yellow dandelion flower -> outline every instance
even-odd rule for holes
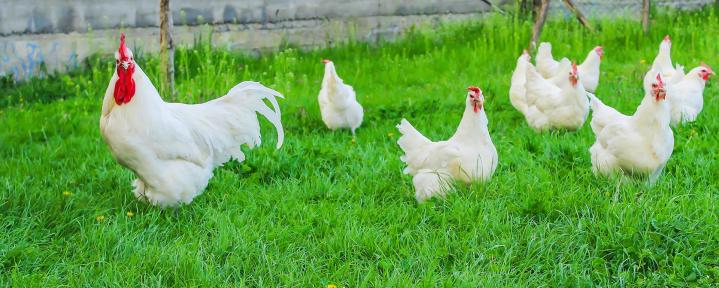
[[[68,191],[63,191],[62,194],[64,197],[68,197],[72,195],[72,193]]]
[[[100,215],[96,217],[96,219],[99,223],[100,222],[104,221],[105,217],[102,215]]]
[[[353,144],[356,144],[356,138],[353,137],[351,140],[352,145]]]
[[[134,215],[135,214],[131,211],[129,211],[126,213],[127,217],[128,217],[132,218]]]
[[[394,133],[390,132],[386,135],[390,138],[394,136]]]
[[[642,64],[646,64],[646,60],[645,59],[641,59],[640,62]]]
[[[328,283],[327,288],[337,288],[337,286],[333,284],[329,284]]]

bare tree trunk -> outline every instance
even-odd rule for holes
[[[160,0],[160,45],[161,69],[164,91],[169,92],[171,101],[176,101],[176,95],[174,87],[174,45],[171,31],[173,26],[172,13],[170,7],[170,0]]]
[[[541,0],[518,0],[519,10],[519,15],[521,19],[535,19],[539,13],[540,8],[541,4]]]
[[[643,0],[642,13],[642,23],[643,31],[646,35],[649,31],[649,18],[651,2],[650,0]]]
[[[533,27],[532,39],[529,46],[529,49],[532,50],[536,47],[536,44],[540,37],[544,24],[546,20],[550,0],[541,0],[541,4]]]
[[[563,1],[565,5],[571,12],[575,14],[575,16],[581,24],[591,32],[595,32],[594,31],[586,17],[583,14],[574,4],[571,0],[563,0]]]

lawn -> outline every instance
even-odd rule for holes
[[[114,68],[113,59],[94,56],[82,70],[13,85],[7,78],[0,86],[0,285],[45,287],[226,286],[296,287],[421,286],[469,287],[524,286],[719,286],[719,153],[718,86],[714,77],[707,86],[705,109],[695,123],[675,129],[676,149],[657,184],[648,186],[645,179],[594,177],[588,150],[595,138],[588,125],[576,132],[535,133],[508,101],[508,86],[516,59],[528,42],[531,24],[511,17],[494,15],[475,21],[417,28],[397,42],[372,45],[354,42],[304,52],[287,46],[279,52],[251,55],[215,48],[200,40],[194,47],[181,47],[176,54],[177,85],[180,101],[196,103],[217,97],[242,80],[256,80],[286,95],[280,102],[287,139],[280,151],[274,148],[276,136],[268,122],[263,123],[264,145],[248,152],[247,161],[218,168],[206,191],[189,206],[164,210],[136,201],[131,192],[131,172],[115,163],[100,136],[98,125],[102,98]],[[554,56],[569,56],[581,61],[596,44],[606,47],[597,97],[624,113],[632,113],[643,97],[641,78],[649,67],[665,34],[673,36],[673,60],[691,68],[703,61],[719,67],[719,14],[714,10],[670,13],[655,16],[650,35],[642,35],[640,23],[629,19],[595,20],[596,34],[589,34],[572,19],[552,19],[546,24],[542,40],[554,43]],[[435,199],[418,206],[409,175],[403,175],[395,125],[404,117],[431,139],[445,139],[453,133],[463,113],[466,86],[477,85],[484,91],[490,131],[499,154],[499,166],[491,182],[458,187],[445,199]],[[366,114],[355,141],[347,130],[331,132],[322,124],[316,99],[323,71],[322,58],[332,59],[345,82],[353,85]],[[158,59],[136,49],[137,61],[158,86]]]

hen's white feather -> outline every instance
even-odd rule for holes
[[[333,62],[327,62],[325,65],[325,72],[320,92],[318,98],[322,118],[327,127],[333,130],[343,128],[349,128],[354,136],[356,130],[361,124],[363,120],[363,108],[356,99],[356,95],[354,89],[349,85],[345,84],[336,71]]]
[[[404,169],[404,173],[414,175],[413,181],[415,188],[415,196],[419,202],[434,196],[444,196],[453,179],[467,183],[475,181],[488,181],[496,169],[498,159],[496,149],[487,130],[488,121],[483,107],[475,112],[469,95],[467,105],[461,121],[454,135],[446,141],[433,142],[416,130],[405,118],[396,126],[402,135],[398,140],[398,144],[405,154],[399,158],[408,166]]]
[[[665,100],[656,100],[651,93],[651,84],[656,82],[651,79],[659,73],[653,70],[645,79],[644,87],[645,91],[645,96],[635,113],[631,116],[624,115],[601,103],[596,97],[592,97],[592,129],[595,134],[596,140],[590,149],[593,171],[597,174],[608,175],[622,171],[632,173],[649,174],[651,184],[656,180],[672,153],[674,141],[673,133],[669,125],[669,107]]]
[[[595,92],[598,86],[599,81],[600,77],[600,72],[601,56],[598,54],[597,49],[602,49],[599,47],[591,50],[588,54],[584,61],[578,67],[578,74],[583,85],[586,91]]]
[[[659,51],[652,64],[651,69],[659,72],[662,74],[662,78],[668,80],[668,83],[672,83],[681,79],[683,75],[676,76],[677,73],[684,74],[683,67],[679,63],[675,69],[671,59],[671,50],[672,44],[668,36],[666,36],[659,46]]]
[[[552,47],[551,43],[543,42],[539,45],[535,59],[536,66],[536,70],[545,78],[550,78],[557,73],[555,72],[559,67],[559,62],[554,59],[552,53]]]
[[[565,58],[560,63],[558,69],[561,74],[565,75],[562,80],[555,80],[558,85],[551,80],[544,79],[531,64],[527,65],[526,99],[527,107],[525,117],[529,125],[537,131],[542,131],[555,128],[568,129],[577,129],[581,127],[586,119],[588,113],[589,105],[586,94],[580,80],[575,86],[571,84],[568,76],[571,69],[571,63]]]
[[[590,51],[585,59],[578,67],[578,71],[579,79],[587,92],[595,92],[599,82],[600,72],[601,57],[597,51],[600,47],[595,47]],[[566,74],[561,73],[561,61],[554,60],[552,53],[552,44],[544,42],[539,45],[536,57],[536,70],[546,79],[556,79],[557,76],[565,76]]]
[[[511,79],[511,85],[509,91],[509,95],[511,104],[519,111],[523,114],[525,114],[527,109],[526,96],[526,83],[527,65],[530,64],[530,58],[529,54],[525,51],[517,60],[516,66]]]

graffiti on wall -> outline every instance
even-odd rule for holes
[[[59,69],[64,70],[75,67],[79,64],[77,54],[73,51],[63,53],[59,41],[53,41],[42,44],[32,41],[0,41],[0,76],[12,75],[15,80],[19,80],[42,75],[42,73],[54,71]],[[55,65],[43,65],[46,63],[63,63]]]

